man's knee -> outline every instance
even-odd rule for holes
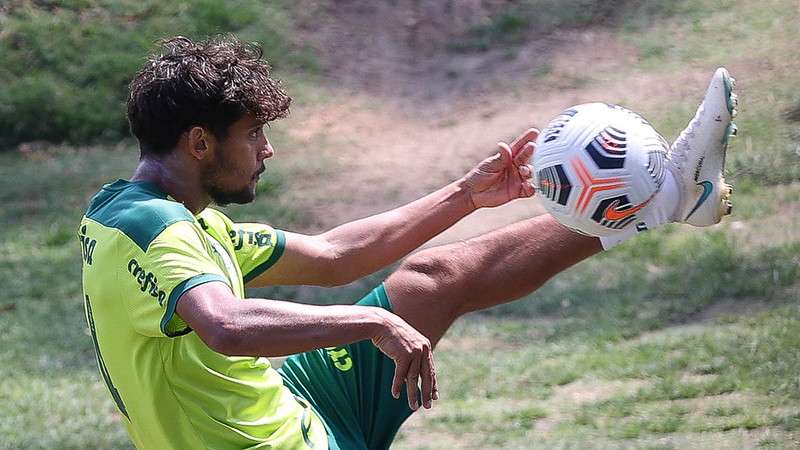
[[[470,302],[469,279],[465,276],[460,263],[463,243],[457,243],[441,247],[426,249],[407,258],[401,265],[386,281],[387,290],[391,290],[399,302],[403,302],[415,309],[420,308],[430,314],[451,322],[466,311],[465,302]]]
[[[425,335],[435,345],[457,317],[461,316],[463,296],[454,284],[458,278],[457,270],[447,254],[436,249],[429,249],[418,253],[406,259],[397,270],[384,283],[394,312],[407,321]]]
[[[437,290],[442,289],[449,285],[452,285],[458,276],[452,252],[447,251],[450,246],[427,249],[412,255],[402,262],[400,266],[397,270],[390,278],[394,278],[404,280],[413,285],[424,287],[428,290]]]

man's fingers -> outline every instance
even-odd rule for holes
[[[535,189],[533,185],[531,180],[525,178],[522,182],[520,190],[520,197],[525,198],[533,196],[535,193]]]
[[[537,128],[530,128],[524,132],[513,141],[510,147],[512,151],[512,155],[516,156],[519,151],[529,142],[535,141],[538,136],[540,132]]]
[[[433,351],[431,350],[428,357],[429,361],[430,370],[432,375],[432,400],[439,400],[438,387],[438,383],[437,381],[435,367],[433,355]]]
[[[527,164],[523,164],[518,166],[518,172],[523,181],[531,178],[533,173],[533,169],[531,165]]]
[[[512,153],[510,148],[506,143],[498,142],[498,152],[497,154],[481,163],[479,167],[481,171],[492,173],[503,171],[510,163],[512,159]]]
[[[417,410],[419,406],[419,394],[418,381],[420,373],[420,358],[416,357],[411,362],[406,378],[406,384],[409,407],[413,410]]]
[[[433,393],[435,381],[435,375],[433,367],[433,363],[430,350],[426,349],[421,361],[421,390],[423,406],[427,409],[431,409],[431,401],[433,397]]]
[[[505,143],[499,141],[498,145],[501,155],[500,159],[502,163],[501,167],[506,167],[513,157],[513,152],[511,148]]]
[[[405,382],[408,369],[409,365],[409,361],[400,361],[402,362],[395,361],[395,365],[396,365],[391,389],[392,395],[395,399],[399,399],[403,382]]]
[[[514,156],[514,164],[520,166],[529,162],[535,150],[536,146],[535,142],[529,142],[523,146],[522,150]]]

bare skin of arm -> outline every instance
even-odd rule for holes
[[[518,137],[510,146],[500,143],[498,154],[483,161],[464,177],[420,199],[390,211],[342,225],[322,234],[313,236],[286,232],[286,247],[283,255],[273,267],[249,283],[247,287],[298,284],[329,286],[345,284],[372,273],[397,261],[478,208],[498,206],[516,198],[529,197],[535,192],[529,182],[531,171],[527,163],[534,149],[534,143],[539,131],[531,128]]]
[[[344,305],[316,306],[253,298],[243,300],[235,297],[228,286],[221,282],[210,282],[188,290],[179,299],[176,311],[210,348],[220,353],[232,356],[282,356],[327,347],[337,346],[368,339],[381,351],[395,361],[396,367],[391,391],[395,398],[399,397],[403,383],[407,383],[409,407],[417,409],[420,398],[424,407],[430,408],[432,399],[437,398],[435,373],[430,341],[398,316],[380,308]],[[418,382],[422,387],[421,392],[417,391]]]
[[[176,311],[210,348],[226,355],[279,356],[370,339],[378,349],[396,362],[391,394],[398,398],[403,382],[407,385],[409,407],[416,409],[420,401],[427,409],[438,396],[430,341],[398,316],[382,309],[356,306],[314,306],[261,299],[238,300],[225,284],[213,282],[194,287],[181,296]],[[483,161],[463,178],[431,194],[397,209],[343,225],[317,236],[288,233],[284,254],[274,266],[250,283],[248,287],[278,284],[302,284],[333,285],[346,283],[393,263],[477,208],[501,205],[513,199],[533,195],[533,188],[528,182],[532,172],[527,162],[533,152],[538,130],[530,129],[518,137],[511,146],[500,143],[498,154]]]

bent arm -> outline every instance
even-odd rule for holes
[[[178,301],[177,313],[196,332],[203,342],[216,352],[232,356],[282,356],[327,347],[333,347],[368,339],[382,352],[395,362],[395,371],[391,391],[395,398],[399,398],[402,384],[406,384],[409,406],[416,410],[420,402],[427,408],[431,408],[431,401],[437,398],[435,374],[431,342],[401,318],[381,308],[354,305],[316,306],[262,299],[240,299],[235,297],[227,285],[221,282],[209,282],[195,287],[185,292]],[[421,392],[416,388],[421,384]]]
[[[232,356],[282,356],[325,347],[336,346],[371,338],[378,334],[385,321],[381,314],[386,312],[381,309],[358,306],[316,306],[262,299],[239,299],[234,296],[227,285],[221,282],[210,282],[189,290],[180,297],[176,311],[209,347],[218,352]]]

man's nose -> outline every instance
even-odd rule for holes
[[[274,154],[274,150],[268,140],[265,145],[261,150],[259,155],[261,159],[266,159],[272,157]]]

